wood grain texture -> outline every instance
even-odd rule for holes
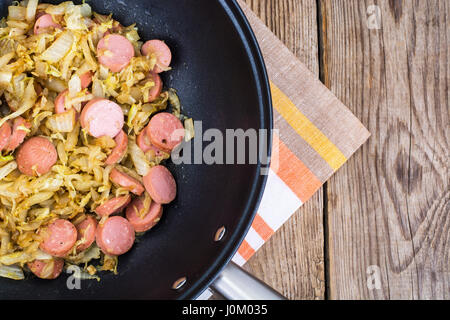
[[[360,118],[372,134],[370,141],[328,183],[329,279],[330,299],[450,299],[450,254],[449,123],[449,83],[450,4],[447,0],[411,1],[392,0],[364,1],[325,1],[319,1],[320,23],[323,42],[323,66],[322,75],[326,85]],[[381,289],[368,289],[368,266],[376,266],[380,272]],[[368,7],[374,3],[378,6],[381,17],[380,29],[369,29],[367,23],[374,13],[368,15]]]
[[[244,267],[256,276],[275,288],[290,299],[325,299],[324,263],[323,206],[322,189],[299,210],[292,217],[250,260]],[[307,65],[309,69],[317,75],[319,74],[316,0],[245,0],[252,9],[281,40]]]

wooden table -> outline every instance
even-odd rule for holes
[[[449,115],[450,3],[446,0],[401,1],[395,0],[245,0],[282,41],[318,76],[333,93],[351,109],[372,133],[370,141],[308,202],[299,210],[247,264],[247,269],[291,299],[450,299]]]

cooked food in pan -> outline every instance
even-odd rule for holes
[[[88,4],[76,5],[71,2],[52,5],[29,0],[10,6],[8,16],[0,21],[0,93],[2,100],[0,119],[0,276],[16,279],[24,279],[24,270],[30,271],[40,278],[53,279],[59,276],[65,266],[78,265],[82,268],[84,277],[97,277],[97,271],[109,270],[117,273],[117,257],[129,251],[133,246],[136,236],[149,230],[157,224],[163,214],[163,205],[175,200],[177,189],[175,179],[164,165],[171,152],[185,137],[185,126],[192,129],[192,120],[181,115],[178,97],[173,89],[164,90],[160,74],[170,69],[172,54],[165,42],[157,39],[142,42],[135,25],[123,26],[111,16],[100,15],[92,11]]]

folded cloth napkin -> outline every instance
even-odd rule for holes
[[[369,137],[370,133],[342,102],[337,99],[334,94],[325,87],[265,25],[242,0],[238,1],[254,31],[264,57],[270,81],[273,103],[275,133],[273,143],[272,162],[265,191],[254,221],[245,239],[233,259],[235,263],[242,266],[294,213],[304,203],[342,166]],[[207,298],[211,293],[206,292],[199,298]]]

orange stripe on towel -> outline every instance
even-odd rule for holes
[[[321,181],[309,170],[301,160],[297,158],[295,154],[282,142],[277,134],[274,134],[273,141],[274,146],[272,156],[273,166],[271,166],[272,169],[283,181],[299,198],[304,204],[322,185]]]
[[[256,214],[255,218],[252,225],[253,228],[264,241],[266,241],[274,234],[274,230],[269,226],[259,214]]]
[[[239,249],[238,248],[238,253],[241,255],[244,260],[248,261],[253,254],[255,254],[255,250],[250,246],[246,240],[244,240],[241,245]]]

